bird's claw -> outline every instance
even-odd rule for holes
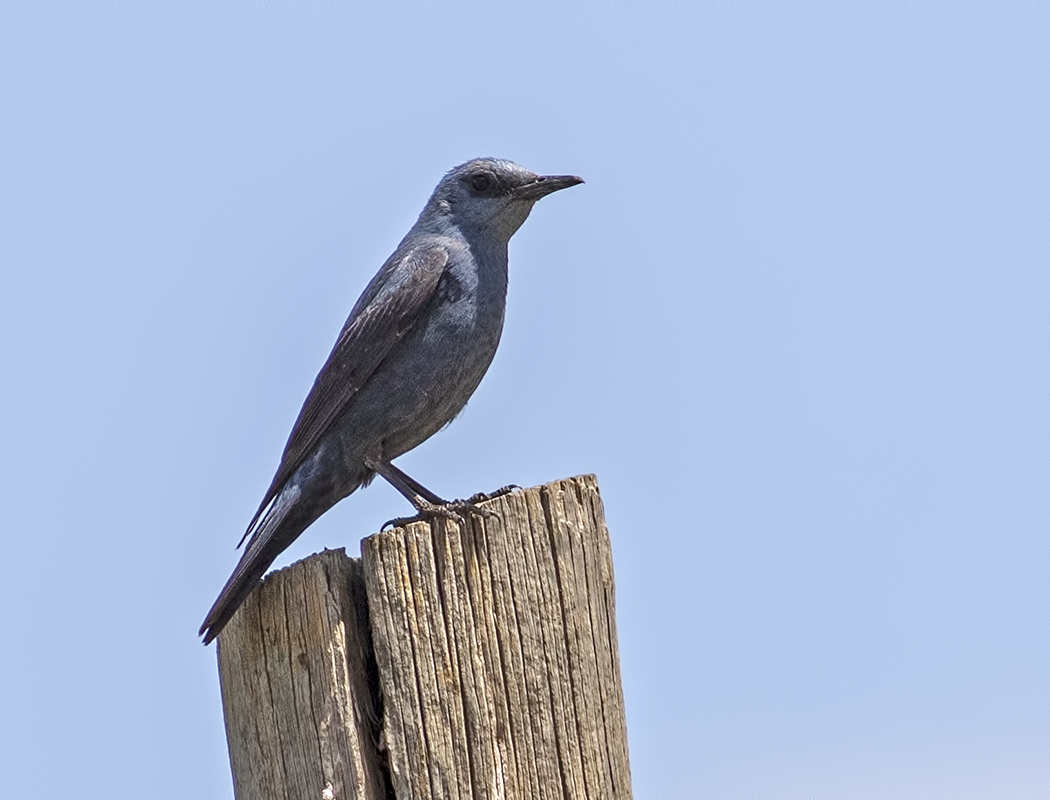
[[[380,530],[384,531],[388,528],[402,527],[414,522],[425,521],[441,518],[463,524],[469,515],[495,519],[498,514],[477,504],[502,497],[522,488],[515,484],[509,484],[489,493],[479,492],[464,500],[454,500],[441,503],[432,503],[421,499],[414,501],[418,512],[415,516],[394,518],[384,523]]]
[[[382,525],[381,532],[390,527],[401,527],[414,522],[429,521],[438,518],[442,518],[462,524],[466,521],[466,517],[472,515],[482,517],[495,518],[497,514],[476,504],[490,498],[488,495],[478,494],[467,500],[455,500],[440,504],[421,501],[416,508],[418,512],[415,516],[390,519]],[[492,496],[502,496],[498,493]],[[498,491],[505,493],[502,489]]]
[[[521,487],[515,484],[509,484],[490,493],[482,492],[477,493],[468,498],[465,502],[472,504],[483,502],[501,497],[521,489]]]

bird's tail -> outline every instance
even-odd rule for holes
[[[205,646],[215,639],[260,580],[277,556],[309,525],[321,514],[311,513],[301,501],[302,494],[297,486],[291,485],[281,492],[259,522],[238,564],[207,615],[199,631]]]

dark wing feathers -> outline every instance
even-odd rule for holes
[[[389,352],[415,325],[431,300],[449,257],[448,251],[440,245],[432,244],[395,254],[375,278],[376,283],[365,292],[373,295],[353,310],[326,362],[320,371],[294,425],[276,473],[246,532],[245,538],[288,479],[310,454],[335,420],[373,373]]]

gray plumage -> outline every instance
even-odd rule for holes
[[[245,533],[249,545],[199,630],[206,644],[215,638],[276,558],[306,528],[333,505],[380,474],[410,500],[421,515],[448,515],[450,509],[471,511],[469,501],[446,502],[389,463],[428,438],[458,415],[490,366],[501,335],[505,307],[508,242],[542,196],[583,182],[575,176],[540,176],[502,159],[476,159],[453,169],[439,183],[413,227],[366,288],[350,314],[329,357],[319,373],[295,423],[275,475]]]

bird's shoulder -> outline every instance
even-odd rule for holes
[[[348,316],[340,338],[363,316],[391,310],[400,305],[396,300],[414,298],[418,301],[422,293],[432,293],[442,273],[450,266],[462,260],[470,249],[462,237],[443,233],[439,234],[423,234],[406,238],[384,263],[366,287]]]

